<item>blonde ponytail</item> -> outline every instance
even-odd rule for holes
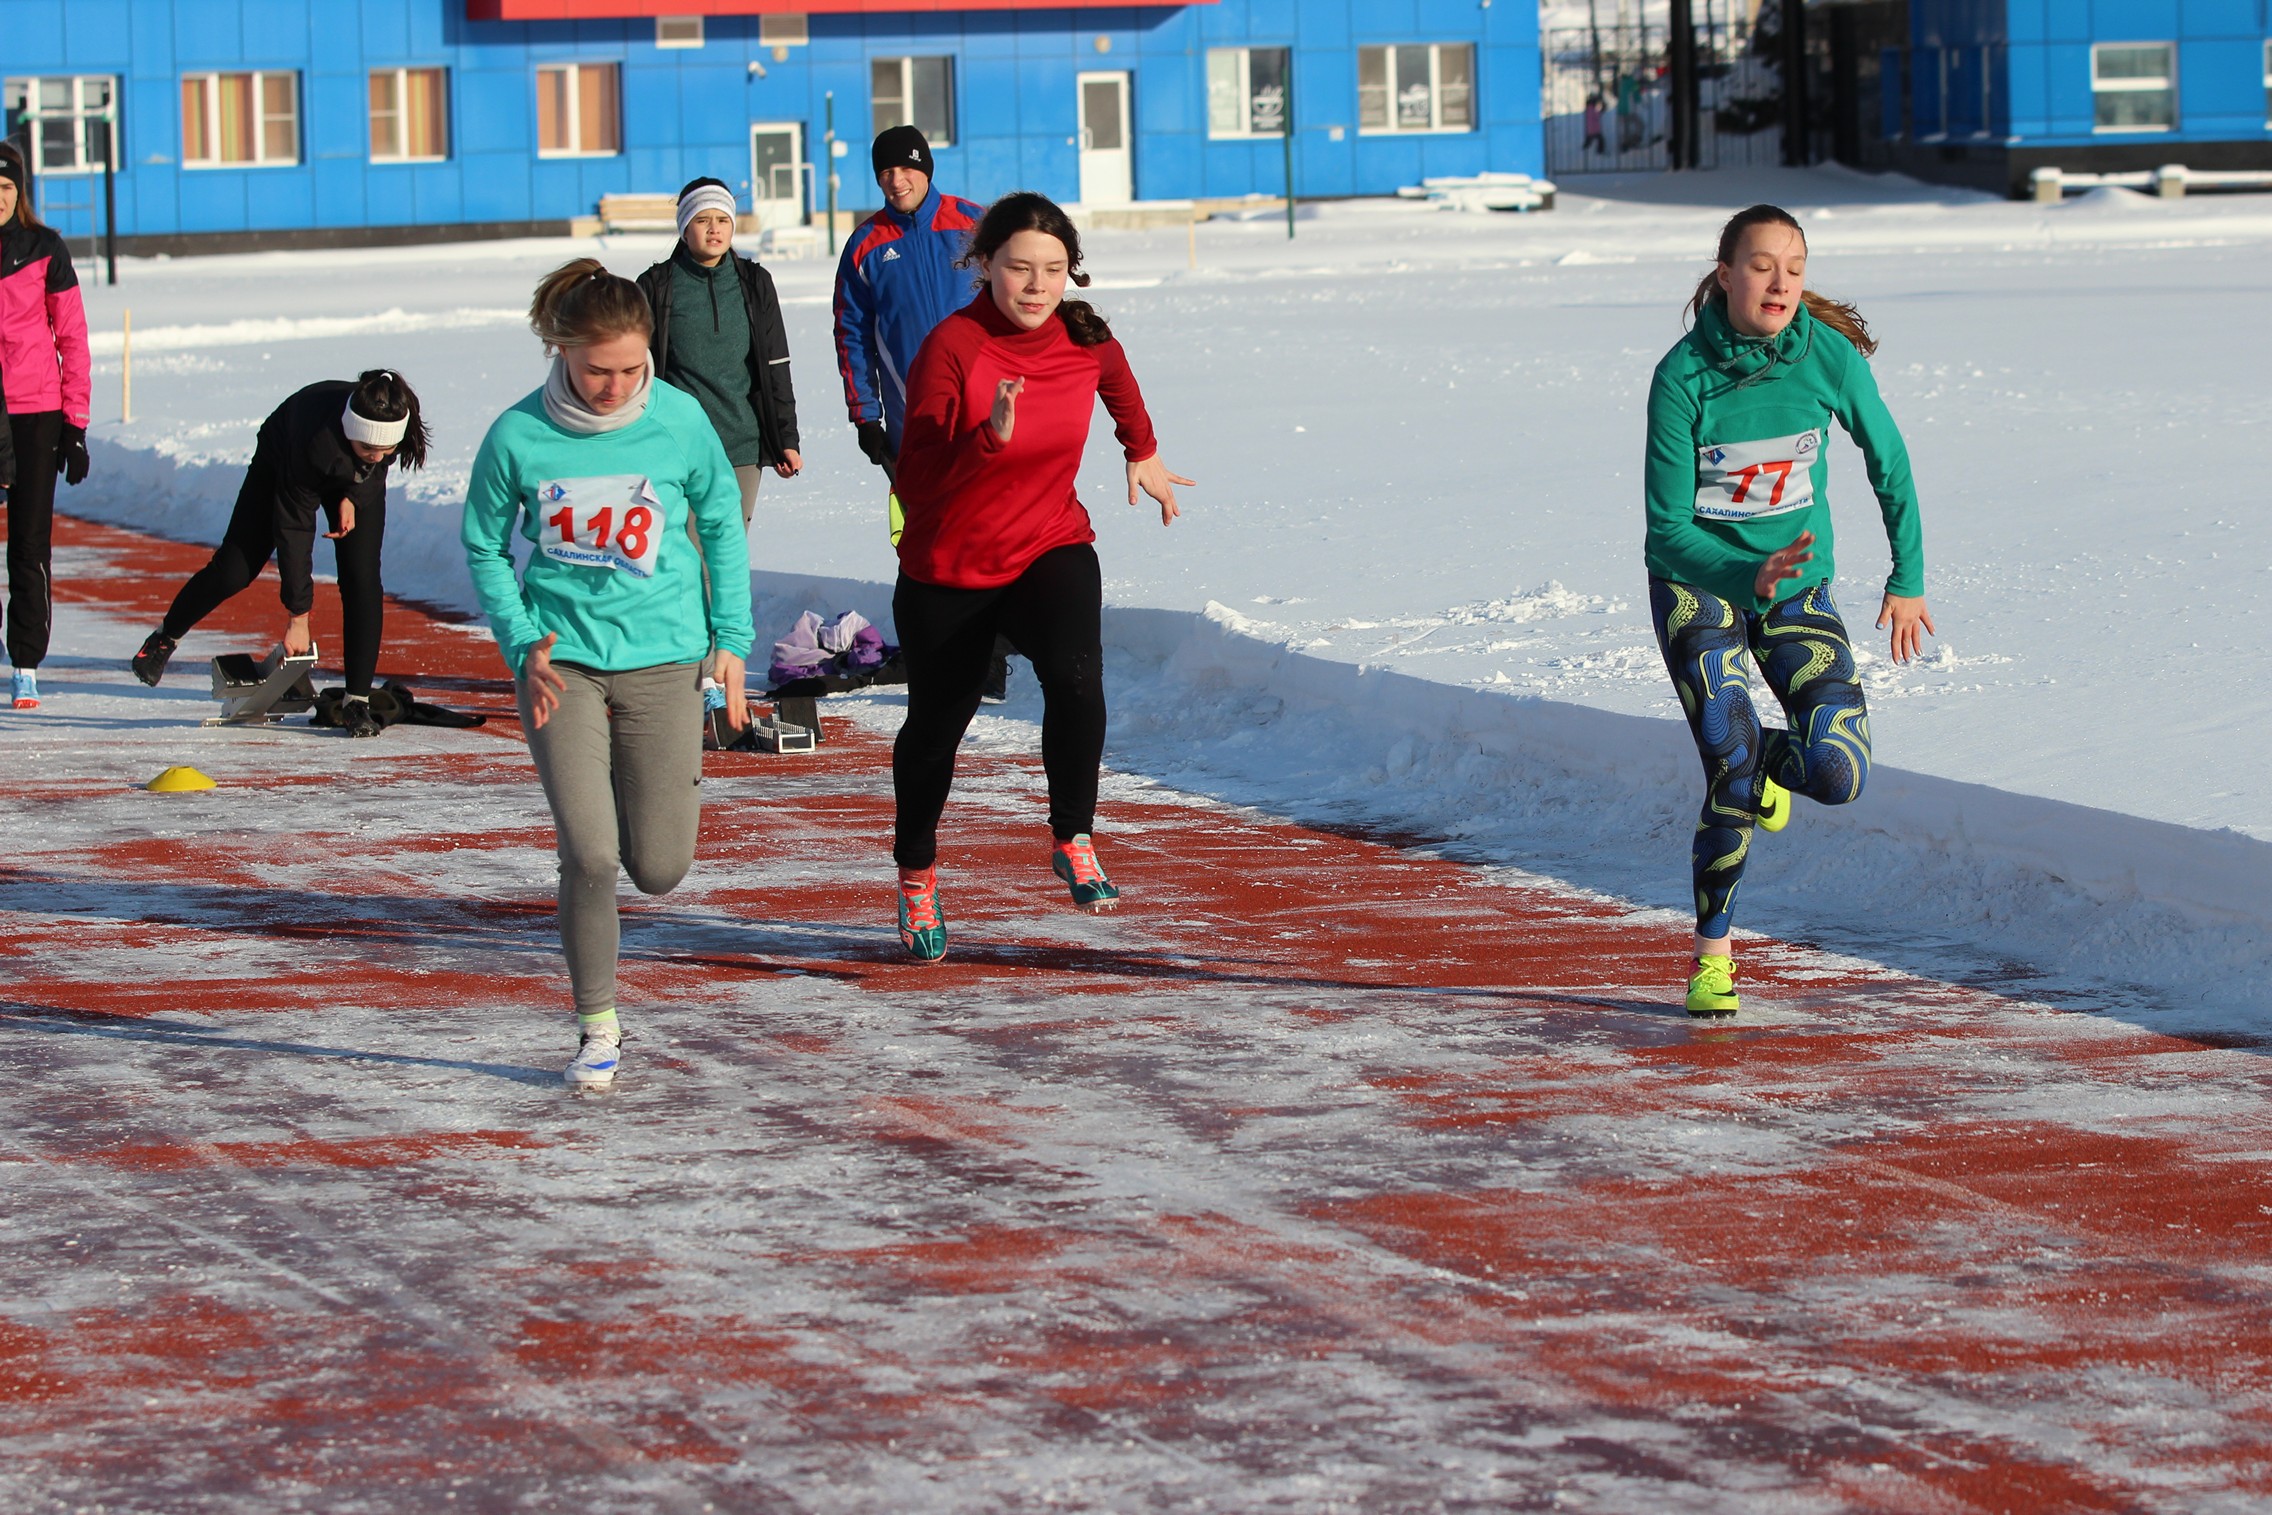
[[[645,339],[652,334],[652,315],[645,296],[634,282],[612,274],[595,258],[574,259],[546,276],[537,287],[529,311],[530,326],[549,351],[588,346],[634,332]]]

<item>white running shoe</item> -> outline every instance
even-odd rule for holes
[[[611,1086],[619,1064],[620,1049],[617,1037],[604,1034],[589,1034],[582,1038],[577,1056],[564,1071],[564,1080],[568,1086],[578,1089],[604,1089]]]

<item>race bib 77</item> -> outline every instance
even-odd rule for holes
[[[553,559],[575,565],[624,571],[642,579],[652,577],[658,560],[663,509],[649,479],[641,474],[545,480],[538,485],[535,508],[540,550]]]
[[[1708,520],[1743,521],[1800,510],[1814,503],[1813,469],[1827,436],[1826,428],[1791,436],[1738,443],[1699,446],[1695,516]]]

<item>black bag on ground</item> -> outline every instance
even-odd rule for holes
[[[382,729],[401,724],[467,729],[485,725],[486,717],[480,714],[461,712],[417,700],[409,687],[399,681],[391,680],[372,691],[369,701],[371,715]],[[310,726],[340,728],[339,707],[346,697],[345,689],[335,687],[320,691]]]

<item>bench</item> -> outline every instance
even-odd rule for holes
[[[2173,163],[2150,171],[2092,173],[2064,171],[2056,167],[2038,167],[2029,172],[2030,197],[2038,204],[2058,204],[2068,190],[2087,190],[2106,186],[2148,190],[2165,199],[2183,198],[2190,190],[2272,190],[2272,171],[2254,170],[2220,171],[2190,169]]]
[[[602,195],[598,203],[598,232],[655,231],[677,232],[677,195],[669,193],[625,193]],[[736,214],[736,234],[756,234],[759,230],[758,218],[749,214]]]

